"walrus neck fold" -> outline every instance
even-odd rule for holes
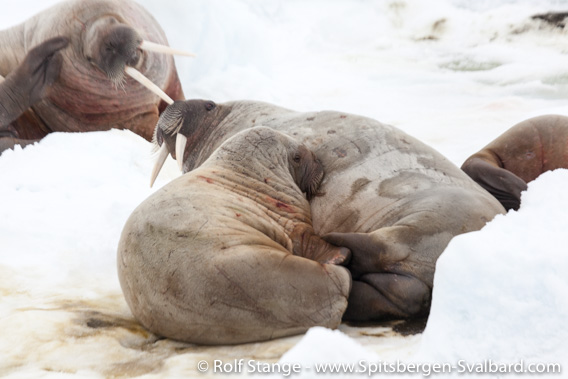
[[[227,180],[239,185],[246,182],[249,187],[254,182],[255,193],[261,193],[278,201],[296,206],[303,206],[307,200],[294,180],[293,176],[287,168],[287,162],[270,163],[260,162],[257,160],[251,161],[250,155],[244,154],[240,156],[242,159],[225,160],[222,153],[216,159],[204,163],[201,167],[207,167],[213,164],[218,167],[222,167],[233,172],[233,177]],[[234,151],[230,151],[229,154],[234,154]],[[291,187],[290,183],[295,183]]]
[[[253,173],[247,170],[235,170],[236,166],[226,165],[215,159],[211,164],[206,163],[195,170],[210,185],[217,185],[256,203],[260,202],[263,206],[268,217],[289,233],[293,231],[290,224],[284,221],[291,219],[297,222],[311,223],[311,215],[309,204],[306,199],[296,186],[290,186],[291,176],[280,175],[281,171],[258,170]],[[206,178],[201,174],[207,173]],[[268,175],[261,175],[262,171]]]
[[[183,172],[185,173],[190,171],[201,165],[221,143],[225,139],[218,139],[218,133],[226,133],[230,136],[245,128],[240,128],[233,131],[224,129],[220,127],[224,122],[226,118],[231,112],[231,107],[217,107],[215,114],[201,122],[188,134],[188,141],[186,147],[186,158],[184,155]],[[173,144],[169,151],[174,151]]]

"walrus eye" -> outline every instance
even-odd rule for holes
[[[294,162],[299,163],[301,161],[301,157],[300,153],[296,153],[293,158]]]
[[[215,108],[216,106],[216,104],[215,103],[211,101],[207,101],[205,104],[205,107],[207,111],[209,111]]]

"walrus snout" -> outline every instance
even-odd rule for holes
[[[100,47],[103,60],[103,65],[107,73],[115,67],[119,67],[122,72],[125,65],[136,67],[140,62],[142,54],[140,47],[143,40],[135,30],[128,26],[124,25],[118,25],[112,29],[103,40]]]
[[[106,75],[113,83],[117,87],[123,87],[125,80],[125,70],[127,66],[136,67],[141,63],[143,54],[140,46],[143,40],[137,32],[132,28],[126,25],[118,23],[113,17],[105,22],[104,26],[97,36],[93,46],[87,54],[87,60]]]

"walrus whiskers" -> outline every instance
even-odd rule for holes
[[[150,51],[167,54],[174,55],[181,55],[191,57],[195,57],[195,54],[176,49],[170,47],[145,40],[143,40],[139,48],[146,51]]]
[[[175,149],[178,151],[179,156],[183,157],[185,150],[185,145],[187,141],[186,137],[179,133],[182,126],[183,118],[179,109],[174,106],[168,106],[162,114],[158,123],[155,128],[152,142],[154,146],[153,152],[159,152],[158,156],[153,168],[150,184],[151,188],[162,168],[169,151],[168,150],[164,140],[160,140],[158,134],[159,130],[164,135],[172,136],[177,134],[176,143],[176,147],[179,139],[179,142],[180,147]],[[180,166],[180,160],[178,159],[178,164],[182,171],[182,163]]]

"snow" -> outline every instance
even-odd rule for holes
[[[428,325],[422,339],[422,351],[425,357],[455,361],[462,359],[474,362],[496,357],[505,361],[528,359],[568,363],[568,327],[565,322],[568,316],[568,282],[566,275],[568,264],[565,210],[568,205],[568,195],[565,190],[568,183],[568,170],[561,169],[542,174],[536,181],[529,183],[529,189],[522,195],[522,205],[519,211],[498,217],[481,231],[467,234],[453,240],[437,263],[437,274],[435,278],[434,303]]]
[[[302,364],[302,371],[292,377],[319,377],[313,366],[321,362],[436,362],[456,365],[460,359],[472,364],[486,360],[504,363],[523,361],[568,363],[568,270],[566,221],[568,173],[564,170],[547,173],[530,184],[519,211],[498,217],[482,230],[455,238],[438,261],[431,314],[425,333],[404,338],[384,326],[355,327],[343,324],[337,332],[314,327],[306,335],[241,346],[202,347],[155,339],[133,321],[118,284],[116,272],[116,247],[123,224],[132,210],[153,191],[179,175],[175,163],[169,158],[153,189],[148,187],[153,158],[150,144],[128,131],[112,131],[83,134],[54,133],[35,145],[0,155],[0,375],[13,378],[134,376],[155,377],[219,377],[212,369],[216,359],[228,363],[238,359]],[[197,59],[175,58],[186,97],[211,99],[219,102],[242,99],[260,100],[303,111],[333,109],[365,115],[396,126],[435,147],[457,165],[512,125],[529,117],[551,113],[568,114],[568,53],[567,32],[529,19],[530,15],[566,9],[563,1],[494,0],[490,1],[438,0],[427,2],[404,0],[355,2],[346,0],[326,1],[156,1],[140,1],[162,24],[172,46],[197,53]],[[56,1],[24,0],[4,5],[0,17],[0,29],[14,25]],[[197,374],[198,362],[205,360],[211,367],[205,375]]]

